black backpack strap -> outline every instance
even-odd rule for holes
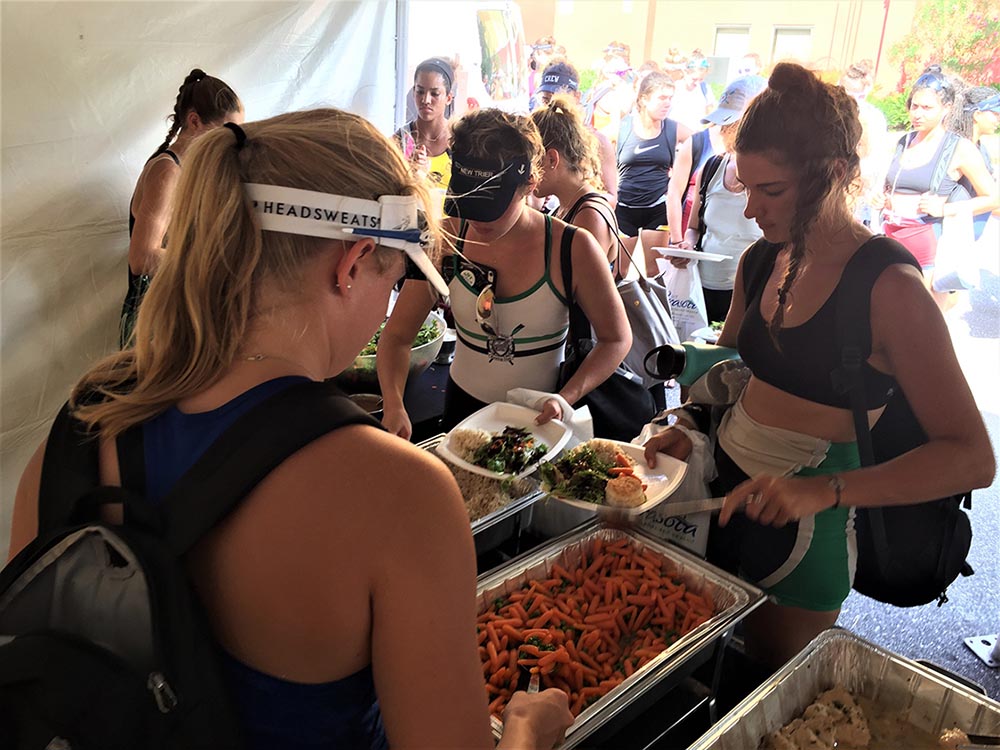
[[[872,289],[879,275],[890,265],[905,263],[919,267],[911,254],[899,243],[883,236],[877,236],[870,239],[856,251],[845,267],[836,290],[836,336],[841,355],[841,366],[831,374],[834,391],[849,395],[857,443],[862,466],[871,466],[876,463],[869,424],[862,366],[871,354],[872,346],[870,313]],[[888,540],[883,512],[878,508],[871,508],[867,510],[878,567],[883,572],[888,570]]]
[[[380,424],[348,398],[331,382],[310,382],[293,385],[269,398],[237,419],[178,482],[162,502],[163,538],[177,556],[183,555],[208,531],[224,518],[275,468],[294,453],[325,434],[341,427],[354,424],[370,425],[382,429]]]
[[[70,524],[73,519],[96,518],[96,507],[90,494],[100,483],[98,458],[99,452],[99,441],[96,432],[89,432],[82,423],[71,416],[68,401],[56,416],[47,438],[40,481],[38,507],[38,532],[39,536]]]
[[[747,249],[742,257],[743,290],[745,301],[748,305],[758,291],[766,284],[774,265],[777,254],[781,249],[780,245],[770,243],[762,238],[754,243]]]
[[[699,192],[700,202],[698,216],[698,237],[695,249],[700,252],[703,251],[703,239],[706,231],[705,218],[708,187],[711,181],[718,171],[723,162],[724,155],[718,154],[708,159],[702,171]]]
[[[572,245],[577,228],[567,224],[563,229],[560,251],[560,261],[562,277],[569,314],[569,329],[567,339],[567,347],[576,350],[581,340],[590,339],[590,324],[584,312],[577,302],[573,292]],[[580,356],[584,356],[587,352],[576,352]]]

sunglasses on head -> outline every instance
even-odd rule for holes
[[[952,85],[948,79],[941,75],[936,73],[927,73],[919,77],[914,84],[914,89],[923,88],[929,88],[936,91],[951,89]]]

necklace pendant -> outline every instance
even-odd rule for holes
[[[267,355],[263,354],[257,354],[246,357],[246,361],[260,361],[266,358]]]

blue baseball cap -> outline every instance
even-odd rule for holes
[[[719,125],[725,125],[738,121],[753,98],[767,87],[767,80],[760,76],[744,76],[733,81],[727,86],[721,97],[717,108],[711,113],[702,119],[703,123]]]

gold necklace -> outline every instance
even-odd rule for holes
[[[420,140],[424,142],[431,142],[435,143],[439,141],[447,135],[447,124],[445,127],[435,138],[422,132],[419,126],[415,127]]]

